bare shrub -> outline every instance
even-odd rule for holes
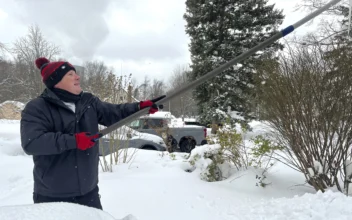
[[[45,86],[42,82],[41,77],[40,71],[35,67],[34,62],[37,58],[41,57],[45,57],[50,60],[54,60],[60,53],[59,47],[50,42],[46,40],[43,34],[38,25],[29,26],[28,34],[24,37],[21,37],[16,40],[11,51],[15,59],[15,64],[16,68],[15,73],[16,79],[22,83],[17,87],[21,87],[19,92],[25,94],[27,101],[41,94]]]
[[[341,182],[345,175],[343,165],[348,156],[348,151],[352,141],[352,92],[352,84],[351,65],[352,55],[349,47],[333,44],[326,46],[317,43],[303,46],[300,44],[286,43],[286,51],[280,54],[278,60],[267,60],[261,63],[258,76],[258,99],[260,103],[262,118],[268,121],[278,134],[278,139],[284,148],[282,152],[275,154],[276,159],[301,172],[305,175],[307,182],[317,190],[325,191],[329,187],[336,186],[338,190],[342,191]],[[311,43],[315,40],[314,36],[309,36]]]
[[[102,168],[103,172],[113,172],[113,168],[112,170],[113,165],[116,165],[120,163],[130,163],[135,156],[138,150],[137,148],[130,148],[128,140],[129,135],[128,134],[130,129],[126,127],[122,127],[122,129],[119,129],[110,133],[108,136],[109,143],[109,147],[108,152],[105,152],[104,148],[102,147],[103,143],[102,144],[103,139],[100,139],[100,151],[102,155],[100,158],[100,164]]]
[[[88,75],[87,79],[92,80],[96,80],[98,75],[105,76],[104,80],[99,83],[102,83],[100,89],[96,85],[90,89],[96,89],[100,98],[104,101],[116,104],[125,103],[129,100],[135,101],[130,98],[126,98],[126,96],[130,95],[126,89],[131,83],[131,75],[127,76],[123,76],[117,77],[111,72],[105,72],[106,68],[103,63],[90,63],[91,67],[90,72],[87,73]],[[134,148],[130,148],[128,139],[133,131],[127,126],[124,126],[110,133],[106,136],[109,141],[109,145],[108,156],[102,147],[102,139],[100,139],[100,150],[102,155],[100,158],[100,164],[104,173],[107,171],[112,172],[112,165],[116,165],[119,163],[130,163],[134,157],[138,149]]]

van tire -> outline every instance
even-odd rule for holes
[[[186,139],[182,139],[182,141],[180,143],[180,151],[182,152],[189,153],[195,148],[196,144],[195,140],[190,138],[184,138]]]

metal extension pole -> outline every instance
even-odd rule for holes
[[[208,80],[219,74],[223,71],[233,66],[239,62],[247,58],[256,52],[264,48],[273,43],[279,39],[284,37],[296,29],[310,20],[314,18],[329,8],[342,0],[332,0],[324,6],[308,15],[294,24],[289,26],[282,30],[278,32],[270,38],[261,43],[245,52],[234,58],[228,62],[220,66],[188,84],[174,91],[167,96],[155,103],[158,104],[166,102],[180,95],[202,84]],[[139,111],[131,115],[108,127],[100,131],[101,137],[111,132],[124,125],[129,123],[138,118],[148,113],[148,108]]]

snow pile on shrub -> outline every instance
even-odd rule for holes
[[[191,166],[190,171],[198,173],[198,174],[201,179],[209,182],[222,180],[227,178],[233,174],[234,168],[226,161],[221,164],[216,163],[213,159],[214,155],[219,155],[222,147],[218,144],[214,144],[212,145],[203,145],[196,148],[192,151],[190,156],[188,160]]]

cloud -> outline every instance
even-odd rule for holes
[[[35,23],[42,29],[49,29],[51,30],[48,38],[63,39],[62,44],[68,45],[64,50],[71,50],[74,56],[88,59],[94,56],[97,49],[104,41],[107,37],[109,33],[108,25],[103,16],[107,9],[110,3],[110,0],[73,0],[75,1],[67,0],[15,0],[21,7],[19,19],[27,26],[31,25]]]
[[[4,19],[8,17],[8,14],[0,8],[0,19]]]
[[[121,63],[123,74],[132,73],[137,79],[141,79],[146,75],[160,79],[166,79],[177,65],[184,65],[190,63],[190,54],[188,50],[189,38],[185,33],[185,21],[183,17],[185,10],[185,0],[89,0],[16,0],[12,1],[0,0],[0,30],[9,30],[2,32],[0,41],[7,43],[27,34],[27,26],[34,24],[38,24],[47,40],[61,47],[62,51],[61,57],[65,58],[77,65],[82,65],[84,61],[97,59],[102,60],[109,66],[113,66],[118,75],[121,71]],[[269,3],[276,3],[276,8],[284,8],[287,15],[282,26],[283,28],[295,22],[303,16],[301,12],[292,12],[294,6],[301,1],[298,0],[270,0]],[[298,33],[302,33],[309,28],[301,27]]]
[[[119,59],[140,61],[146,59],[162,60],[177,59],[188,54],[188,38],[185,34],[185,22],[182,16],[185,9],[184,1],[174,1],[151,0],[147,1],[138,1],[138,5],[133,1],[120,1],[111,5],[107,15],[109,17],[108,21],[110,32],[109,38],[104,45],[100,48],[99,53],[111,57]]]
[[[99,54],[112,58],[128,60],[132,60],[139,61],[146,59],[161,60],[167,60],[177,58],[184,56],[187,51],[187,41],[181,41],[186,39],[173,39],[172,36],[166,36],[154,35],[151,33],[144,33],[143,35],[135,36],[130,36],[127,34],[117,34],[116,33],[117,37],[112,37],[108,40],[106,44],[99,49]]]
[[[153,0],[139,1],[123,0],[119,1],[107,0],[77,0],[73,1],[65,0],[15,0],[14,3],[7,3],[8,13],[23,25],[27,27],[33,24],[38,24],[44,35],[48,40],[61,47],[63,53],[61,56],[79,65],[88,60],[99,58],[108,61],[111,66],[122,61],[130,63],[130,66],[138,67],[148,60],[154,63],[160,63],[151,71],[159,73],[159,68],[165,70],[165,66],[171,66],[188,62],[188,38],[184,32],[185,22],[182,16],[185,10],[185,1],[179,0],[175,1]],[[160,62],[169,62],[164,65]]]

